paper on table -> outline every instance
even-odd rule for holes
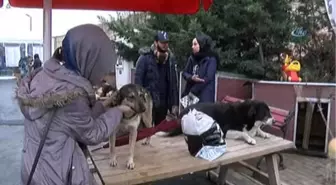
[[[195,94],[190,93],[189,94],[181,98],[180,103],[182,104],[183,108],[185,108],[193,104],[195,104],[199,102],[199,98],[194,95]]]
[[[226,146],[224,143],[223,145],[213,146],[203,146],[200,151],[196,154],[196,158],[197,157],[210,161],[212,161],[218,158],[223,155],[226,151]]]

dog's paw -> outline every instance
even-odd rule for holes
[[[109,162],[109,165],[112,167],[116,167],[117,166],[117,162],[116,158],[111,158]]]
[[[263,138],[268,139],[266,138],[270,138],[270,134],[266,133],[264,133]]]
[[[252,138],[249,138],[247,141],[248,144],[255,145],[256,144],[256,140]]]
[[[149,145],[150,143],[150,139],[148,139],[146,138],[142,143],[142,145]]]
[[[135,164],[133,160],[134,159],[129,159],[127,162],[127,169],[133,170],[135,168]]]
[[[258,136],[262,138],[266,139],[270,137],[270,134],[263,132],[259,132]]]

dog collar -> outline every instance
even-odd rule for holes
[[[129,120],[136,116],[137,114],[135,111],[134,114],[130,115],[132,116],[126,117],[124,113],[123,115],[123,119]]]

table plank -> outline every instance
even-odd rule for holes
[[[193,157],[188,153],[187,146],[182,136],[170,138],[165,138],[154,136],[153,137],[151,145],[147,146],[142,146],[140,141],[136,144],[134,161],[136,165],[134,170],[130,170],[126,169],[126,163],[129,153],[129,145],[117,147],[117,154],[118,166],[113,168],[109,166],[109,149],[102,149],[91,153],[99,171],[103,178],[106,185],[127,184],[137,184],[168,178],[198,171],[214,168],[220,165],[230,164],[236,162],[253,158],[277,152],[295,147],[293,142],[274,136],[268,139],[256,138],[258,144],[253,146],[247,144],[243,141],[239,140],[227,140],[227,152],[221,157],[211,162]]]

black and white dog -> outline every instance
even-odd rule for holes
[[[252,137],[258,136],[264,138],[270,137],[270,135],[261,130],[261,127],[265,125],[272,125],[275,121],[271,114],[270,109],[266,103],[262,101],[252,100],[245,100],[244,102],[226,103],[200,103],[192,105],[188,107],[181,112],[179,116],[179,120],[192,109],[195,109],[204,113],[208,115],[214,119],[220,126],[224,134],[224,138],[239,139],[243,139],[248,143],[254,145],[256,144],[256,140]],[[165,134],[159,134],[157,135],[173,136],[177,135],[182,134],[182,128],[177,129]]]

